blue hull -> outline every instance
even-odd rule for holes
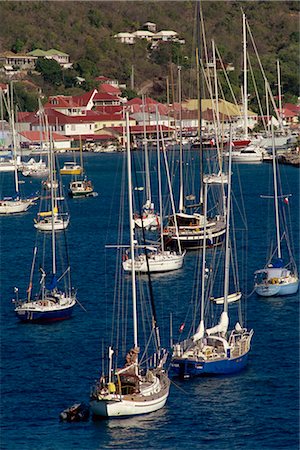
[[[186,359],[172,359],[170,369],[170,374],[182,378],[187,378],[200,376],[217,375],[231,374],[236,373],[244,369],[247,364],[248,356],[248,352],[243,355],[237,358],[231,359],[225,359],[214,361],[198,361]]]
[[[43,312],[35,311],[16,311],[17,318],[23,322],[46,323],[63,320],[69,319],[71,316],[73,311],[74,305],[69,308],[67,308],[60,310]]]
[[[299,281],[296,281],[296,282],[288,284],[276,285],[269,284],[267,285],[263,284],[255,286],[255,291],[258,295],[266,297],[277,296],[291,295],[296,293],[298,290],[299,285]]]

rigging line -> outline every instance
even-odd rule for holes
[[[170,382],[178,389],[188,396],[189,395],[190,395],[187,391],[182,388],[176,383],[171,379],[170,378]]]
[[[255,77],[252,66],[249,54],[247,53],[247,57],[248,67],[250,68],[250,72],[253,84],[255,91],[255,93],[257,100],[259,108],[260,114],[261,115],[264,128],[265,132],[267,132],[267,126],[265,118],[263,112],[263,110],[259,94]]]

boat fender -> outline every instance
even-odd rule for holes
[[[116,392],[116,387],[114,383],[113,382],[109,382],[111,383],[108,383],[108,390],[110,394],[112,394]]]

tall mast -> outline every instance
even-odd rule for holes
[[[274,195],[275,217],[276,230],[277,248],[277,252],[278,258],[281,258],[281,251],[280,232],[279,215],[278,200],[278,196],[277,177],[276,160],[275,147],[275,143],[273,125],[272,126],[272,159],[273,171],[274,191]]]
[[[280,126],[281,130],[283,128],[282,117],[282,107],[281,90],[281,84],[280,67],[280,62],[281,61],[277,60],[277,66],[278,84],[278,103],[280,122]]]
[[[230,259],[230,226],[231,204],[231,181],[232,159],[232,129],[230,126],[230,143],[229,154],[228,177],[228,186],[227,199],[226,222],[226,228],[225,251],[225,263],[224,286],[224,307],[223,311],[227,316],[228,312],[228,299],[229,281]]]
[[[148,144],[146,132],[145,107],[146,109],[145,98],[143,94],[142,98],[143,116],[143,122],[144,142],[144,147],[145,167],[146,187],[146,200],[148,200],[150,204],[149,206],[151,206],[151,189],[150,178],[149,161],[148,148]]]
[[[134,229],[133,210],[132,187],[131,157],[130,146],[129,116],[128,110],[126,113],[126,123],[127,145],[127,167],[128,189],[129,211],[130,244],[131,259],[132,265],[131,271],[132,283],[132,294],[133,316],[133,321],[134,343],[134,347],[138,347],[138,341],[137,318],[136,288],[135,260],[134,249]]]
[[[214,76],[215,98],[215,107],[217,123],[217,128],[216,139],[218,140],[221,131],[220,122],[219,108],[218,91],[218,83],[217,74],[216,59],[215,42],[216,41],[212,40],[213,64]]]
[[[207,235],[206,231],[207,225],[207,192],[208,186],[207,182],[205,183],[204,184],[204,209],[203,213],[204,217],[204,226],[203,231],[204,235],[203,240],[202,261],[202,277],[201,284],[202,282],[201,289],[201,301],[200,322],[200,328],[204,333],[204,316],[205,294],[205,280],[206,270],[205,272],[206,266],[206,241]]]
[[[246,24],[246,17],[244,13],[243,14],[243,55],[244,77],[244,93],[243,97],[244,103],[244,133],[246,140],[248,137],[248,103],[247,82],[247,45]]]
[[[198,101],[198,130],[200,149],[199,162],[200,168],[199,166],[200,176],[200,196],[199,200],[202,205],[203,202],[203,159],[202,136],[202,87],[200,74],[201,66],[201,45],[202,41],[201,36],[201,23],[202,25],[201,16],[201,9],[200,0],[197,3],[197,46],[196,59],[197,79]]]
[[[184,212],[184,195],[183,174],[183,156],[182,135],[182,109],[181,88],[181,66],[178,66],[178,88],[179,106],[180,138],[180,157],[179,161],[180,167],[180,182],[179,203],[179,211],[180,213]]]
[[[52,134],[50,130],[49,131],[49,135],[47,131],[47,133],[49,137],[50,159],[50,175],[51,197],[51,207],[52,237],[52,274],[55,275],[56,273],[56,238],[54,224],[55,219],[54,212],[55,208],[54,193],[54,172],[55,168],[54,159],[54,151],[52,143]],[[46,128],[48,131],[48,120],[46,115]]]
[[[17,194],[19,194],[19,184],[18,180],[17,161],[17,145],[16,141],[15,120],[14,112],[13,93],[13,85],[11,81],[11,89],[10,108],[11,112],[10,113],[11,121],[11,125],[13,141],[13,149],[14,165],[14,169],[15,189]]]
[[[161,250],[164,251],[163,229],[163,225],[162,204],[162,191],[161,170],[160,156],[159,135],[159,119],[158,106],[156,106],[156,112],[157,132],[157,162],[158,182],[159,203],[160,223],[161,247]]]

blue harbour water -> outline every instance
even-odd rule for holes
[[[114,449],[207,449],[211,450],[254,449],[299,449],[299,294],[280,298],[260,298],[253,294],[248,298],[247,323],[255,331],[247,368],[238,375],[180,381],[174,379],[166,406],[160,411],[144,416],[121,419],[68,423],[59,422],[59,412],[78,401],[88,402],[90,388],[98,377],[101,364],[102,341],[110,335],[111,309],[113,290],[105,274],[115,268],[114,249],[105,250],[105,243],[115,243],[119,209],[119,194],[123,154],[84,154],[85,167],[99,195],[94,198],[67,200],[72,219],[67,234],[72,271],[73,284],[78,290],[78,298],[88,312],[77,306],[70,320],[46,325],[20,324],[14,314],[12,300],[15,286],[24,294],[28,285],[35,235],[33,222],[38,206],[17,217],[1,217],[1,423],[0,448],[9,450]],[[247,292],[251,293],[253,286],[253,272],[265,264],[268,246],[266,241],[268,216],[268,209],[259,195],[270,194],[271,164],[240,164],[234,166],[234,182],[240,179],[243,190],[248,225]],[[174,329],[181,323],[190,300],[196,254],[192,252],[187,255],[184,267],[176,273],[154,277],[153,286],[159,315],[162,320],[162,339],[167,345],[170,311],[174,313]],[[290,205],[296,261],[299,269],[299,169],[287,166],[280,166],[285,193],[292,193]],[[37,180],[27,181],[21,187],[27,193],[40,188]],[[2,195],[9,184],[10,174],[1,174]],[[71,156],[64,155],[60,157],[60,165]]]

